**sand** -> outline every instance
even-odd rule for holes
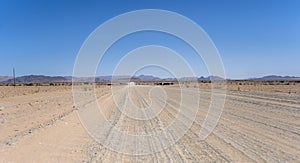
[[[165,131],[164,139],[143,141],[141,145],[135,140],[115,132],[110,132],[106,135],[99,136],[106,144],[104,145],[96,141],[86,130],[86,124],[82,124],[77,113],[81,109],[73,103],[72,90],[70,86],[11,87],[7,86],[0,86],[0,162],[128,162],[197,162],[201,161],[208,162],[216,161],[221,162],[300,162],[300,100],[299,85],[266,85],[262,84],[250,85],[241,85],[237,83],[229,83],[225,106],[217,126],[205,140],[199,140],[199,132],[208,110],[210,103],[210,91],[206,86],[201,87],[198,113],[190,129],[183,133],[190,116],[183,116],[178,118],[184,123],[172,126],[167,131],[165,127],[169,125],[181,114],[176,108],[179,104],[180,98],[177,86],[163,86],[165,94],[159,94],[160,98],[150,98],[148,93],[154,86],[131,86],[129,95],[127,86],[119,90],[117,98],[113,99],[109,86],[96,87],[97,101],[104,115],[113,127],[125,134],[142,135],[155,134]],[[142,112],[136,112],[131,109],[145,108],[152,105],[156,116],[147,120],[136,120],[125,115],[119,110],[114,100],[121,103],[125,98],[129,99],[125,111],[135,116],[142,117]],[[189,86],[187,95],[193,100],[195,88]],[[142,154],[159,149],[166,144],[167,149],[150,154]],[[177,137],[181,137],[175,144],[167,145]],[[166,104],[159,102],[166,96]],[[185,104],[187,110],[192,108]],[[109,146],[117,150],[111,150]],[[161,111],[159,107],[165,108]]]

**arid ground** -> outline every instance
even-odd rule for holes
[[[227,95],[224,109],[217,126],[205,140],[199,140],[198,134],[210,104],[210,94],[209,83],[200,83],[200,94],[199,109],[192,127],[174,144],[163,151],[147,155],[134,156],[129,154],[122,154],[106,148],[93,139],[84,128],[77,114],[78,109],[73,100],[72,86],[0,86],[0,162],[124,162],[215,162],[300,162],[300,82],[277,82],[229,81],[227,87]],[[96,94],[100,106],[104,108],[104,113],[113,126],[130,134],[145,134],[162,130],[178,113],[173,108],[177,106],[179,102],[178,90],[176,85],[168,86],[163,86],[167,97],[166,107],[154,118],[147,121],[136,121],[122,113],[117,109],[109,86],[96,86]],[[166,140],[159,140],[132,147],[130,141],[119,135],[111,135],[104,137],[107,143],[112,145],[124,152],[137,148],[150,151],[162,145]],[[123,94],[129,97],[135,106],[146,106],[150,103],[148,91],[154,86],[132,86],[129,94]],[[181,134],[180,127],[174,128],[168,134],[167,138]],[[191,84],[185,88],[192,92],[195,86]]]

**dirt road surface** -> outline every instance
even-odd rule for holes
[[[154,96],[148,93],[154,87],[148,86],[132,86],[128,88],[120,88],[118,95],[114,97],[109,87],[103,86],[96,89],[97,101],[104,115],[109,123],[123,135],[116,132],[101,133],[99,137],[106,145],[101,144],[91,137],[86,130],[86,124],[82,124],[78,115],[78,106],[74,105],[71,87],[42,87],[37,91],[32,91],[33,88],[23,88],[1,87],[0,108],[0,162],[139,162],[210,162],[214,161],[221,162],[300,162],[300,95],[276,92],[252,91],[237,91],[231,90],[227,91],[225,107],[217,126],[205,140],[199,140],[199,133],[208,111],[211,95],[209,89],[200,89],[199,109],[192,124],[191,128],[184,132],[186,122],[191,121],[191,116],[183,115],[177,109],[180,104],[180,89],[175,86],[164,86],[164,92],[158,91]],[[124,135],[154,135],[158,133],[165,133],[161,140],[156,137],[140,143]],[[185,88],[190,101],[194,100],[194,88]],[[137,120],[130,116],[140,117],[148,120]],[[172,125],[175,119],[180,119],[176,125]],[[185,109],[193,109],[185,104]],[[119,104],[125,107],[120,111]],[[166,103],[162,103],[162,99],[166,99]],[[130,101],[124,105],[124,100]],[[168,147],[163,150],[157,150],[164,147]],[[172,144],[176,138],[180,139]],[[111,150],[109,146],[118,150]],[[170,126],[167,131],[166,126]],[[107,127],[105,131],[110,131]],[[143,154],[148,152],[152,154]]]

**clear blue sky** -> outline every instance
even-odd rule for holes
[[[60,0],[38,1],[28,0],[24,1],[8,0],[0,0],[0,76],[11,75],[12,67],[16,67],[18,76],[32,74],[57,75],[72,75],[73,66],[77,53],[87,36],[99,25],[110,18],[129,11],[141,9],[163,9],[177,12],[191,19],[200,25],[208,34],[214,42],[220,53],[224,64],[227,77],[232,78],[247,78],[273,74],[280,75],[300,76],[300,0],[207,0],[203,1],[199,0],[190,1],[156,0],[112,0],[104,2],[100,1],[78,1],[72,0],[64,1]],[[160,39],[165,35],[157,33],[146,32],[123,38],[123,45],[116,44],[112,50],[106,54],[103,65],[110,67],[117,61],[121,54],[115,52],[124,52],[132,50],[136,47],[153,43],[168,46],[182,52],[181,54],[199,68],[197,75],[206,75],[203,70],[203,66],[194,60],[191,55],[192,51],[183,45],[177,47],[178,40],[166,36],[170,45]],[[109,75],[110,68],[98,70],[100,75]]]

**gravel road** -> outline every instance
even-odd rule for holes
[[[200,129],[205,130],[203,123],[208,113],[215,114],[208,111],[211,101],[211,94],[209,89],[200,89],[200,100],[195,97],[196,88],[185,88],[186,102],[182,105],[180,89],[175,86],[154,87],[150,86],[126,86],[118,88],[113,94],[109,87],[103,86],[96,89],[97,101],[89,101],[84,99],[84,92],[81,103],[74,105],[72,91],[69,87],[64,89],[48,88],[42,90],[52,89],[47,91],[31,92],[24,94],[16,93],[15,97],[11,91],[9,96],[0,97],[0,162],[131,162],[237,162],[300,162],[300,95],[258,91],[227,91],[226,102],[220,119],[216,127],[210,135],[204,140],[199,139]],[[84,107],[88,108],[93,103],[97,103],[105,121],[98,122],[87,124],[84,120],[84,115],[80,113]],[[96,138],[89,134],[86,129],[99,129]],[[190,106],[196,99],[199,103],[198,109]]]

